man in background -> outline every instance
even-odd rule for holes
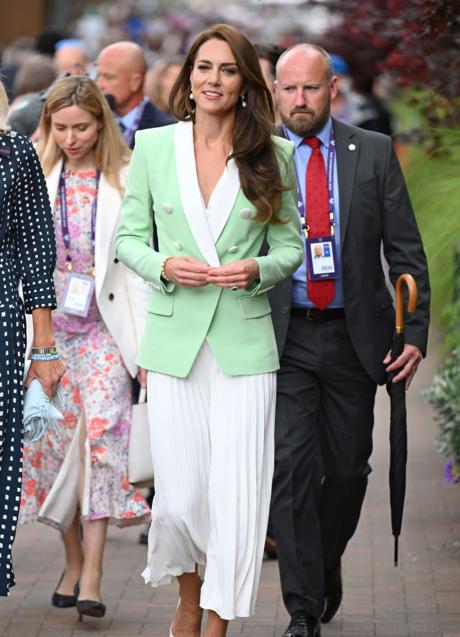
[[[276,64],[283,50],[282,48],[276,45],[268,44],[262,44],[256,43],[255,46],[258,56],[263,76],[272,96],[275,116],[275,125],[280,124],[277,109],[277,105],[274,85]]]
[[[53,58],[53,59],[58,77],[65,73],[69,73],[72,75],[82,75],[86,72],[89,62],[85,49],[81,40],[75,39],[64,39],[57,42]]]
[[[173,123],[172,119],[165,113],[154,106],[144,94],[144,80],[147,69],[147,65],[144,53],[141,47],[133,42],[121,41],[105,47],[100,53],[97,62],[97,83],[102,92],[108,97],[126,141],[130,148],[134,148],[135,134],[137,130],[162,126]]]
[[[338,87],[328,52],[316,45],[298,45],[283,53],[278,62],[275,89],[284,135],[294,142],[298,190],[299,216],[303,222],[307,259],[294,275],[269,292],[274,326],[280,353],[276,422],[275,467],[271,512],[274,525],[284,603],[292,619],[283,637],[319,637],[322,625],[333,618],[342,600],[341,557],[357,526],[371,468],[368,461],[372,450],[373,411],[376,388],[387,381],[387,372],[396,371],[395,381],[411,381],[426,350],[429,315],[429,288],[426,259],[401,170],[390,137],[344,124],[331,117],[331,104]],[[402,354],[391,365],[389,356],[394,324],[394,309],[381,262],[382,244],[393,285],[402,273],[412,274],[418,286],[419,298],[417,309],[405,322],[406,345]],[[325,259],[314,259],[316,246],[329,246],[327,275],[321,268]]]

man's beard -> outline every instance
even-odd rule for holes
[[[283,123],[287,128],[300,137],[308,137],[316,135],[325,125],[330,115],[330,101],[320,113],[315,116],[311,110],[299,111],[294,111],[297,113],[304,113],[311,116],[307,118],[295,117],[291,115],[287,118],[283,116],[283,113],[280,114]]]

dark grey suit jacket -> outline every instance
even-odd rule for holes
[[[394,311],[392,297],[386,285],[381,259],[381,244],[390,267],[389,275],[393,285],[401,273],[410,273],[416,279],[419,295],[417,308],[413,315],[406,315],[405,332],[406,342],[417,346],[425,355],[427,345],[430,293],[426,258],[402,173],[390,137],[344,124],[333,119],[336,144],[340,207],[340,225],[345,315],[352,343],[363,366],[371,377],[379,384],[386,382],[386,373],[382,362],[391,345],[394,323]],[[280,355],[283,350],[289,322],[292,279],[287,279],[269,292],[272,309],[272,315]]]
[[[169,114],[159,109],[150,102],[147,102],[142,113],[137,130],[143,130],[149,128],[153,128],[173,124],[175,121]]]
[[[147,102],[144,107],[138,126],[137,130],[141,130],[169,125],[174,123],[175,121],[170,115],[159,109],[150,102]],[[133,138],[131,145],[131,149],[134,147],[135,139]]]

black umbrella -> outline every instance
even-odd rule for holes
[[[386,386],[390,399],[391,409],[390,432],[390,468],[389,473],[392,531],[394,538],[394,565],[398,566],[398,539],[401,531],[406,485],[407,439],[406,407],[405,392],[405,379],[397,383],[391,382],[398,371],[388,373],[388,378]],[[410,313],[414,311],[417,303],[417,288],[414,278],[409,274],[403,274],[398,279],[396,286],[396,311],[395,332],[391,352],[391,362],[398,358],[404,349],[404,300],[403,289],[406,284],[408,291],[408,305],[407,309]]]

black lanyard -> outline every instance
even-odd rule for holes
[[[66,265],[68,272],[73,270],[72,262],[69,227],[66,188],[65,171],[65,167],[63,166],[60,177],[61,222],[63,240],[66,253]],[[96,221],[97,209],[98,193],[100,178],[100,172],[99,169],[96,173],[96,193],[92,203],[91,220],[91,235],[93,254],[92,274],[95,275],[95,239]]]

